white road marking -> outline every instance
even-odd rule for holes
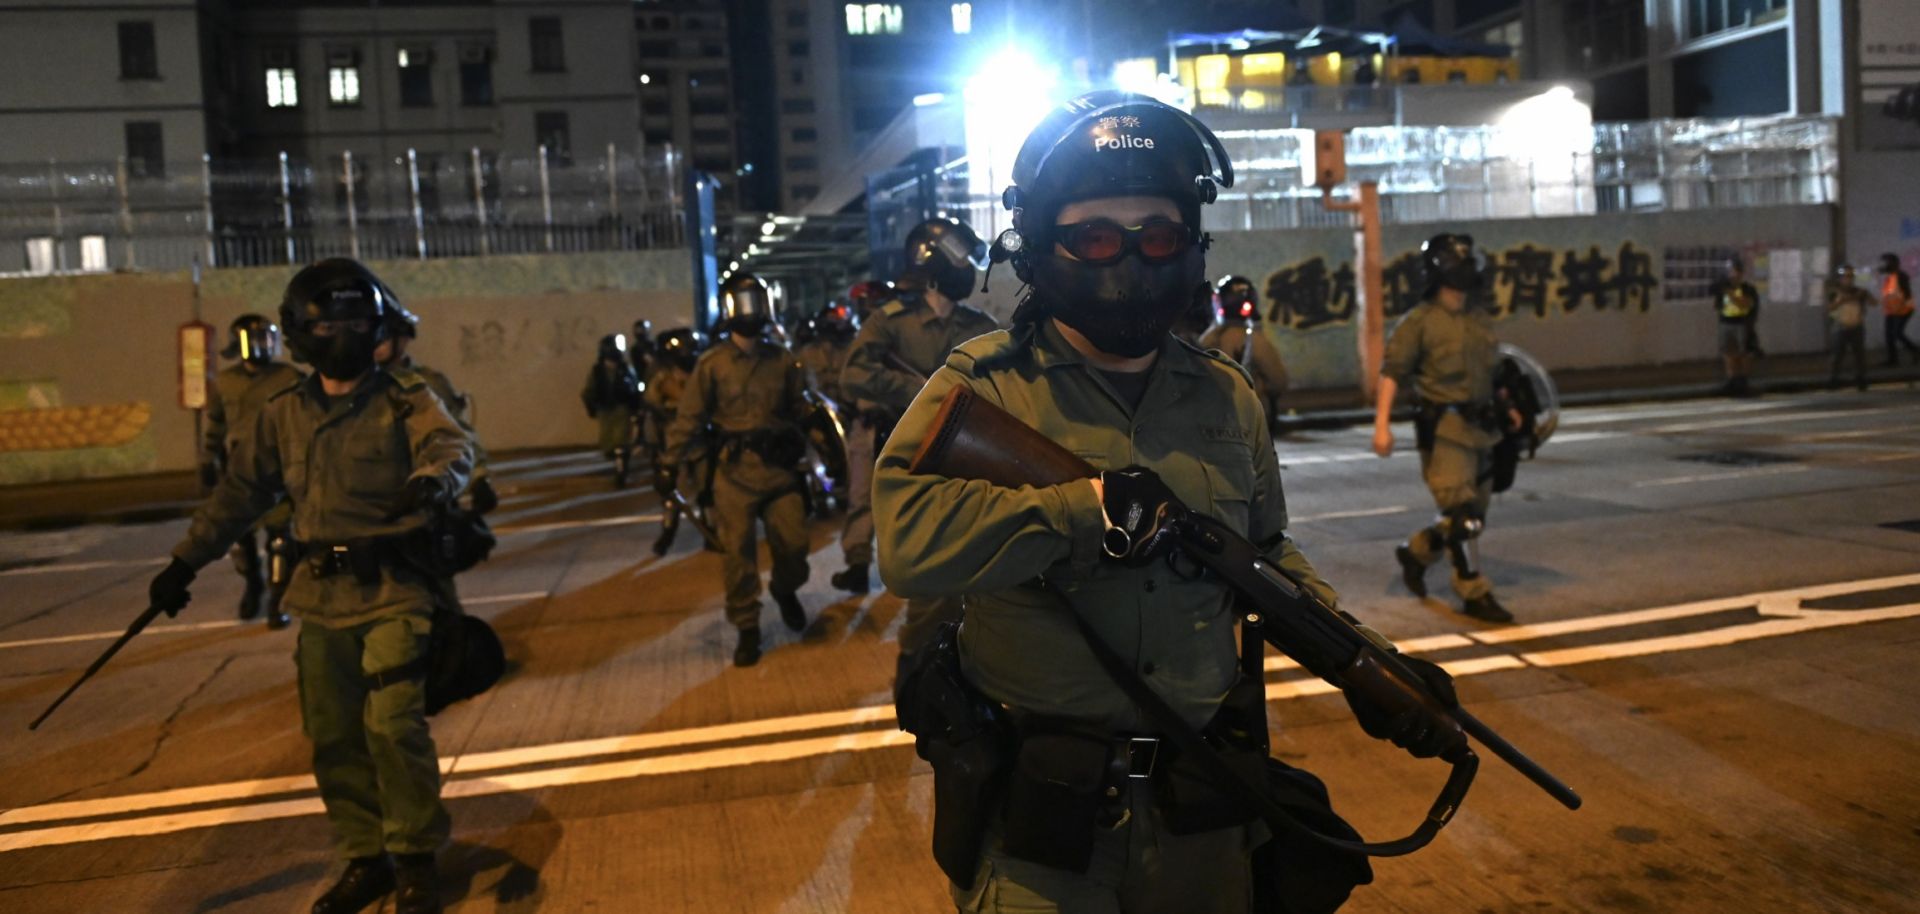
[[[0,577],[5,577],[88,571],[109,568],[157,566],[168,564],[171,558],[155,558],[120,560],[111,560],[30,566],[0,571]]]
[[[531,591],[518,593],[505,594],[474,598],[461,598],[460,602],[463,607],[523,602],[545,598],[552,595],[550,591]]]
[[[1907,412],[1917,408],[1912,406],[1897,406],[1850,410],[1812,410],[1794,413],[1771,414],[1668,425],[1636,430],[1639,434],[1674,434],[1759,424],[1831,419],[1848,419],[1894,412]]]
[[[1707,482],[1764,477],[1802,472],[1813,468],[1805,464],[1784,464],[1778,465],[1638,481],[1633,483],[1633,488],[1659,487]]]
[[[1298,516],[1290,518],[1290,523],[1306,523],[1331,520],[1360,518],[1393,515],[1417,510],[1407,506],[1391,506],[1379,508],[1331,512],[1318,514]]]
[[[872,729],[740,746],[731,746],[476,777],[456,776],[535,764],[831,728],[879,726],[894,720],[891,707],[879,706],[681,730],[493,751],[442,761],[442,769],[453,776],[442,790],[447,798],[464,798],[767,763],[906,745],[913,737],[894,729]],[[1457,678],[1528,667],[1553,667],[1725,646],[1752,640],[1896,619],[1920,617],[1920,602],[1867,610],[1829,611],[1803,608],[1806,600],[1920,584],[1920,573],[1776,591],[1506,629],[1409,639],[1401,644],[1409,653],[1526,640],[1660,621],[1756,605],[1766,619],[1699,632],[1572,648],[1466,658],[1442,663]],[[317,797],[297,797],[96,822],[0,832],[0,851],[178,832],[202,828],[320,814],[322,807]],[[0,827],[263,797],[315,789],[310,775],[230,783],[21,808],[0,814]],[[1331,693],[1336,688],[1315,678],[1269,682],[1269,700],[1279,701]]]
[[[0,642],[0,649],[31,647],[114,639],[123,634],[125,630],[93,632]],[[193,623],[151,625],[142,631],[142,635],[189,633],[240,627],[259,623],[234,619]],[[524,602],[551,596],[549,591],[534,591],[461,599],[462,606],[475,606]]]
[[[508,525],[496,528],[494,532],[499,535],[527,534],[574,529],[622,526],[658,522],[662,520],[662,514],[648,514],[623,515],[611,517],[520,525]]]

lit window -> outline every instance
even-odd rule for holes
[[[357,67],[330,67],[328,77],[330,103],[337,106],[352,106],[360,103],[360,81]]]
[[[969,34],[972,29],[972,3],[953,3],[950,8],[951,13],[952,31],[956,34]]]
[[[296,72],[291,67],[267,68],[265,76],[266,82],[267,102],[268,108],[292,108],[298,106],[298,92]]]
[[[1230,58],[1222,54],[1200,56],[1196,62],[1196,86],[1202,90],[1221,90],[1226,88],[1231,64]]]
[[[902,32],[903,12],[900,4],[867,3],[863,4],[847,4],[845,8],[847,33],[851,35],[896,35]]]
[[[1284,75],[1288,72],[1286,55],[1279,53],[1246,54],[1240,58],[1243,75],[1247,77]]]

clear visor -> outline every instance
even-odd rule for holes
[[[254,362],[269,361],[278,357],[281,351],[281,341],[279,328],[269,325],[264,327],[242,327],[235,331],[235,356],[241,360]]]

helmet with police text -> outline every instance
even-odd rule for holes
[[[851,306],[844,302],[831,302],[812,317],[807,322],[813,334],[837,343],[845,343],[851,341],[857,332],[859,325],[859,317],[853,313]]]
[[[1147,96],[1104,89],[1075,98],[1049,113],[1028,135],[1014,161],[1012,185],[1003,192],[1003,204],[1014,213],[1015,231],[996,240],[996,259],[1011,259],[1021,280],[1031,282],[1031,258],[1051,245],[1055,217],[1067,204],[1095,198],[1141,196],[1166,198],[1176,205],[1188,230],[1198,237],[1201,207],[1215,200],[1220,188],[1233,185],[1233,171],[1227,152],[1213,132],[1188,113]]]
[[[694,329],[683,327],[666,331],[659,336],[657,343],[660,356],[684,370],[691,371],[701,352],[705,350],[707,343],[706,335]]]
[[[1230,275],[1220,279],[1214,288],[1222,311],[1227,320],[1258,320],[1260,315],[1258,294],[1252,281],[1244,276]]]
[[[865,320],[869,312],[883,304],[891,298],[894,292],[892,283],[876,280],[872,280],[854,284],[849,290],[847,296],[851,304],[856,318]]]
[[[963,222],[945,217],[935,217],[922,222],[909,231],[905,241],[903,279],[916,276],[951,300],[963,300],[972,295],[980,270],[987,266],[987,248],[974,231]]]
[[[373,364],[375,347],[390,334],[388,315],[392,307],[391,294],[375,274],[358,262],[347,258],[330,258],[302,268],[289,283],[278,312],[288,347],[298,360],[312,364],[323,377],[350,381],[364,374]]]
[[[230,325],[228,343],[221,353],[226,358],[256,363],[267,363],[277,358],[281,351],[281,331],[267,316],[256,313],[248,313],[236,318]]]
[[[1472,236],[1462,233],[1442,233],[1433,236],[1423,243],[1420,250],[1424,291],[1424,295],[1431,295],[1443,285],[1466,293],[1479,290],[1483,280],[1484,265],[1474,246]]]
[[[718,326],[725,332],[756,337],[764,333],[772,322],[772,304],[770,290],[764,282],[752,273],[735,273],[723,283],[720,290],[721,319]]]

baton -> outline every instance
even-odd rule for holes
[[[692,524],[708,543],[718,546],[722,542],[711,526],[703,520],[701,516],[677,488],[666,493],[665,500],[679,508],[681,518]]]
[[[29,725],[29,730],[35,730],[82,685],[97,673],[120,650],[164,611],[159,606],[148,606],[130,625],[126,631],[96,659],[82,674]]]

